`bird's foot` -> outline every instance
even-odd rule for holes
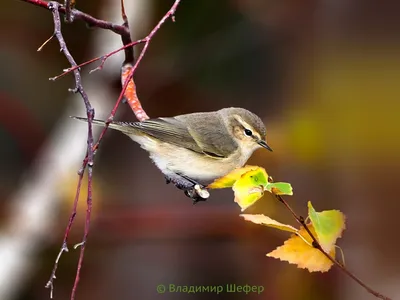
[[[172,182],[177,188],[183,190],[186,196],[192,199],[193,200],[193,204],[195,204],[201,201],[206,201],[209,197],[210,195],[207,189],[202,185],[193,180],[188,178],[181,175],[179,176],[181,176],[183,180],[182,181],[178,181],[166,176],[165,175],[166,183],[168,184]]]
[[[172,181],[171,179],[167,179],[167,183],[173,182],[176,187],[184,192],[186,196],[193,200],[193,204],[195,204],[198,202],[203,201],[207,201],[207,200],[210,196],[210,194],[206,188],[202,185],[198,183],[193,184],[189,185],[183,183],[177,182]]]
[[[194,205],[198,203],[198,202],[205,201],[209,198],[210,195],[207,189],[203,186],[199,184],[195,184],[191,189],[185,189],[184,191],[185,195],[193,200],[193,203]]]

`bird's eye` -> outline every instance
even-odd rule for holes
[[[252,136],[252,131],[248,129],[245,129],[244,132],[245,135],[248,136]]]

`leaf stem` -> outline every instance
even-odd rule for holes
[[[378,298],[385,300],[392,300],[392,299],[378,292],[371,288],[367,285],[360,279],[354,274],[348,270],[345,266],[340,263],[333,257],[328,253],[323,250],[322,247],[316,238],[311,232],[310,230],[306,225],[305,219],[301,216],[296,214],[287,202],[279,195],[274,196],[288,209],[299,224],[304,227],[304,228],[313,240],[313,247],[317,249],[322,253],[344,273],[355,281],[361,286],[365,289],[371,294]]]

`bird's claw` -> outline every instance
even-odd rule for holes
[[[190,184],[185,183],[174,180],[171,178],[167,176],[165,176],[166,183],[168,184],[172,182],[175,186],[177,188],[183,190],[185,195],[193,200],[193,204],[195,204],[201,201],[205,201],[209,198],[210,194],[206,188],[206,187],[189,178],[179,174],[179,175],[185,179],[186,179],[186,182],[190,182]]]
[[[192,189],[187,189],[184,191],[185,195],[193,200],[193,204],[197,204],[198,202],[205,201],[209,198],[210,195],[207,189],[205,189],[205,187],[198,184],[195,184]]]

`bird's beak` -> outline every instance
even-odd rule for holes
[[[258,144],[264,148],[272,152],[273,152],[272,148],[263,140],[261,140],[257,141]]]

